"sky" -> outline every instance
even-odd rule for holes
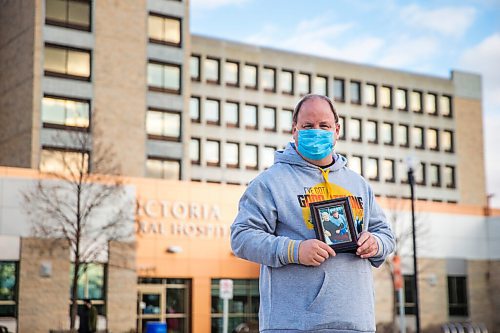
[[[375,1],[361,0],[191,0],[190,9],[191,33],[342,60],[449,78],[452,70],[461,70],[482,75],[483,115],[487,193],[492,194],[491,205],[500,209],[500,9],[500,0],[443,0],[415,1],[381,0]]]

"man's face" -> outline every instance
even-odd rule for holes
[[[334,211],[333,213],[333,217],[335,218],[339,218],[339,212],[338,211]]]
[[[306,129],[321,129],[334,132],[335,140],[338,140],[339,134],[340,126],[335,123],[335,117],[327,101],[319,98],[312,98],[303,103],[297,117],[297,122],[293,125],[292,133],[296,146],[298,146],[298,131]]]

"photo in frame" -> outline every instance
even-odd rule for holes
[[[346,252],[356,252],[358,236],[354,223],[353,216],[348,197],[343,197],[329,200],[310,203],[311,218],[313,223],[317,239],[321,240],[332,247],[337,253]]]

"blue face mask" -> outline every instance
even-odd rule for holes
[[[309,129],[305,130],[298,130],[298,145],[297,149],[301,155],[311,160],[320,160],[325,158],[332,153],[335,142],[334,136],[333,135],[334,133],[330,131],[319,129]]]

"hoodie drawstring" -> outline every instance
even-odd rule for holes
[[[328,167],[327,169],[319,168],[322,173],[323,177],[325,181],[325,187],[327,191],[328,197],[327,199],[331,199],[333,196],[333,189],[332,185],[328,180],[330,170]]]

